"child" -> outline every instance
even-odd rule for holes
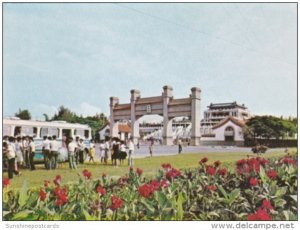
[[[90,156],[89,163],[91,160],[94,164],[95,163],[94,159],[95,153],[95,145],[93,140],[92,139],[90,143],[89,154],[89,158]]]

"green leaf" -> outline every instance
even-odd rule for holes
[[[90,215],[84,208],[82,211],[83,215],[84,213],[85,219],[86,220],[95,220],[95,218]]]
[[[221,185],[217,185],[218,188],[221,192],[223,196],[227,199],[228,199],[228,195],[224,189]]]
[[[237,198],[240,194],[240,189],[236,189],[232,191],[229,195],[229,205],[231,205]]]
[[[33,213],[33,211],[29,210],[24,210],[20,212],[15,214],[12,218],[12,220],[26,220],[29,216],[29,215]]]
[[[297,195],[290,195],[291,198],[296,202],[297,202]]]
[[[163,208],[167,201],[166,195],[163,193],[159,191],[157,193],[157,199],[160,206],[161,207]]]
[[[259,175],[264,185],[265,184],[266,184],[268,179],[265,172],[264,168],[261,166],[260,165],[260,170]]]
[[[177,203],[177,220],[182,220],[183,218],[183,212],[184,214],[182,203],[183,205],[184,198],[183,200],[182,192],[180,192],[178,196]]]
[[[27,202],[28,196],[27,191],[28,193],[27,182],[26,180],[25,180],[22,187],[19,192],[19,203],[20,207],[23,207]]]
[[[154,206],[153,208],[152,204],[150,204],[146,201],[148,200],[142,199],[139,201],[145,206],[148,211],[150,211],[150,213],[154,213],[155,211]]]

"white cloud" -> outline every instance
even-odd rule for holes
[[[73,110],[76,114],[81,115],[85,117],[86,116],[92,116],[98,114],[100,114],[102,112],[101,108],[97,107],[86,102],[82,102],[78,107],[74,108],[75,107],[71,108],[70,108],[72,112]]]
[[[38,104],[31,108],[30,111],[32,116],[32,120],[33,119],[43,120],[44,118],[43,114],[47,114],[50,119],[57,111],[58,111],[57,106],[42,104]]]

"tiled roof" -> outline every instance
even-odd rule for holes
[[[157,97],[153,97],[141,98],[137,99],[136,104],[138,104],[136,105],[141,104],[156,103],[161,102],[163,101],[163,97],[161,96],[155,96]]]
[[[170,100],[169,106],[170,105],[177,105],[186,104],[190,104],[191,102],[191,98],[184,98],[180,99],[174,99]]]
[[[230,121],[239,126],[242,127],[245,125],[245,122],[241,120],[239,120],[231,116],[230,116],[226,118],[221,121],[217,125],[213,126],[213,130],[214,129],[218,128],[224,125],[229,121]]]
[[[240,105],[236,102],[232,102],[228,103],[217,103],[213,104],[212,102],[209,106],[206,106],[211,109],[223,107],[239,107],[245,109],[247,109],[244,104]]]
[[[131,133],[131,127],[127,124],[119,124],[118,126],[119,132],[126,133]]]
[[[119,110],[130,109],[131,108],[131,104],[119,104],[115,106],[114,109],[115,110]]]

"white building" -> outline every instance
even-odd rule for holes
[[[240,105],[235,102],[230,103],[226,103],[210,104],[207,109],[204,113],[204,118],[201,122],[201,143],[204,145],[243,145],[244,141],[242,128],[247,120],[251,117],[250,113],[247,109],[244,104]]]

